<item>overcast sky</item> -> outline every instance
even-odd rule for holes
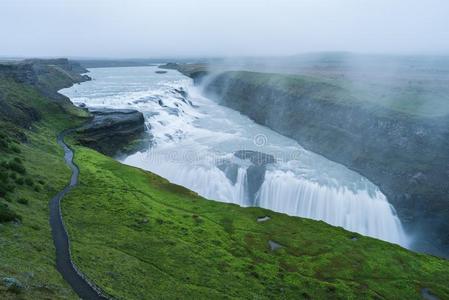
[[[0,0],[0,55],[19,56],[135,57],[202,56],[288,55],[314,51],[338,51],[404,53],[449,53],[449,0],[443,0],[214,0],[11,0]]]

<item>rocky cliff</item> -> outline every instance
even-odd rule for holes
[[[29,128],[33,122],[37,121],[41,118],[41,114],[33,107],[26,102],[17,101],[16,99],[20,98],[22,91],[18,91],[12,95],[5,92],[6,86],[10,86],[20,84],[29,89],[35,91],[35,97],[40,98],[46,96],[63,110],[73,110],[70,100],[66,97],[58,93],[59,90],[90,79],[87,75],[81,75],[87,71],[78,64],[65,59],[55,59],[49,60],[32,59],[28,60],[0,64],[0,78],[5,86],[0,92],[0,119],[9,121],[23,128]]]
[[[144,137],[145,128],[144,117],[142,113],[135,110],[125,109],[94,109],[89,111],[93,116],[91,121],[77,131],[78,135],[78,141],[83,145],[87,146],[107,155],[116,155],[120,152],[127,152],[127,147],[136,142],[145,142]],[[134,147],[130,151],[135,150]]]
[[[167,63],[167,64],[159,66],[159,68],[164,69],[169,69],[176,70],[183,74],[184,75],[189,77],[192,78],[195,84],[200,84],[205,76],[207,76],[208,72],[207,65],[198,63],[199,64],[185,64],[171,63]]]
[[[225,72],[208,81],[205,91],[209,96],[216,99],[221,103],[245,114],[258,123],[267,126],[280,133],[297,140],[301,145],[334,161],[341,163],[363,175],[379,186],[396,209],[407,230],[416,237],[415,249],[442,255],[449,255],[449,123],[447,117],[429,118],[409,115],[382,107],[357,101],[349,92],[342,87],[325,81],[297,76],[285,76],[247,72]]]

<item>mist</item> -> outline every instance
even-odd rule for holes
[[[449,23],[447,19],[449,3],[445,0],[412,1],[310,0],[296,1],[282,0],[232,1],[180,0],[152,1],[140,0],[125,1],[121,0],[100,0],[96,1],[78,0],[2,0],[0,13],[0,56],[28,57],[33,56],[105,57],[116,58],[226,56],[279,56],[318,51],[346,51],[366,53],[416,53],[445,54],[449,52]]]

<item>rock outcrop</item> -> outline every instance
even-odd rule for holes
[[[71,107],[71,103],[68,98],[58,93],[59,90],[90,79],[87,75],[81,75],[88,71],[76,63],[65,59],[50,59],[46,60],[40,59],[30,59],[22,61],[16,61],[0,64],[0,78],[14,81],[18,84],[23,84],[23,92],[28,92],[35,88],[44,95],[65,109],[65,107]],[[0,90],[0,118],[7,120],[23,128],[29,128],[33,122],[39,121],[41,117],[38,111],[30,106],[26,103],[17,103],[12,105],[5,100],[8,95],[4,95]]]
[[[256,199],[256,195],[264,181],[265,177],[266,168],[268,164],[276,163],[275,159],[272,155],[250,150],[239,150],[234,153],[234,156],[239,159],[249,161],[250,165],[246,168],[247,180],[245,187],[245,201],[248,206],[257,206]],[[223,161],[217,166],[234,185],[237,181],[238,171],[241,166],[238,162],[228,160]]]
[[[208,74],[207,66],[203,64],[183,64],[171,63],[167,63],[167,64],[159,66],[159,68],[164,69],[171,69],[176,70],[185,75],[193,79],[194,83],[196,84],[200,84],[205,76]]]
[[[233,154],[240,159],[248,160],[252,163],[247,169],[247,195],[251,205],[258,205],[255,202],[256,194],[259,190],[265,179],[266,167],[269,164],[275,163],[275,158],[271,155],[255,151],[247,150],[239,150]]]
[[[94,149],[104,154],[112,156],[122,153],[128,153],[137,150],[140,144],[148,143],[148,139],[145,139],[144,133],[146,128],[143,114],[137,110],[125,109],[120,110],[116,109],[91,109],[90,113],[94,116],[88,124],[77,130],[78,141],[83,145]]]

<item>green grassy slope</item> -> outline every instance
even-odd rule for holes
[[[289,95],[296,96],[306,94],[312,91],[314,99],[318,101],[325,101],[350,107],[357,106],[380,113],[376,107],[391,110],[408,115],[410,117],[437,117],[449,114],[449,89],[443,80],[416,80],[404,78],[389,81],[363,80],[357,80],[342,78],[332,78],[316,75],[297,75],[268,73],[245,71],[231,71],[227,74],[234,79],[257,88],[268,87],[282,91]]]
[[[19,83],[9,78],[0,78],[0,138],[0,286],[0,299],[76,299],[76,296],[54,267],[55,257],[48,217],[48,202],[69,180],[70,172],[62,158],[63,152],[56,143],[55,137],[58,132],[64,129],[82,123],[82,113],[70,114],[58,104],[44,97],[33,87]],[[19,294],[9,291],[1,281],[11,276],[19,281],[23,287]],[[1,219],[5,215],[10,217]]]
[[[83,271],[106,291],[119,299],[232,298],[245,298],[270,299],[274,298],[353,299],[420,299],[421,288],[428,288],[442,299],[449,299],[449,261],[410,252],[398,246],[345,231],[320,222],[282,215],[258,208],[247,208],[206,200],[149,172],[126,166],[86,148],[76,147],[76,162],[81,169],[80,186],[70,193],[63,203],[63,213],[71,236],[74,259]],[[284,247],[272,252],[268,243],[271,239]],[[257,222],[257,217],[268,215],[273,219],[266,222]]]
[[[413,253],[394,245],[348,232],[321,222],[292,217],[257,208],[245,208],[206,200],[153,174],[121,164],[92,150],[76,146],[75,158],[81,170],[80,183],[62,202],[64,219],[68,227],[74,259],[80,269],[101,288],[119,299],[204,298],[365,298],[420,299],[421,288],[427,288],[441,299],[449,299],[449,261]],[[84,112],[44,96],[39,88],[0,76],[0,290],[0,299],[76,299],[77,297],[55,269],[54,249],[48,219],[48,202],[67,183],[70,173],[62,158],[62,151],[56,144],[56,134],[64,129],[80,125],[87,117]],[[3,279],[13,277],[23,285],[18,295],[3,283]],[[272,252],[267,243],[271,240],[284,246]],[[256,221],[257,217],[267,215],[273,219],[262,223]]]

